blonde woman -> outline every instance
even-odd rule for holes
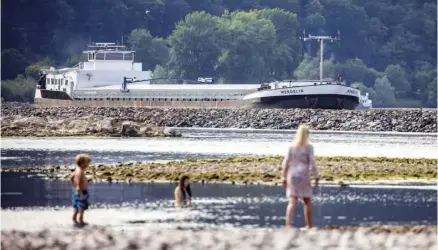
[[[295,140],[289,148],[287,153],[282,163],[282,184],[285,189],[286,187],[286,194],[289,201],[286,213],[286,226],[291,226],[299,198],[304,200],[304,214],[307,228],[312,228],[312,203],[311,205],[312,190],[310,178],[309,169],[312,169],[313,175],[315,179],[315,186],[318,186],[318,174],[315,159],[313,146],[308,143],[309,131],[309,127],[306,125],[300,125],[297,131]]]

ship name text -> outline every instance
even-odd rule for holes
[[[295,94],[304,93],[304,90],[302,89],[290,89],[288,90],[281,90],[281,94]]]

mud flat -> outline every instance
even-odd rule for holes
[[[217,160],[204,160],[190,159],[183,161],[177,161],[165,163],[120,163],[113,165],[99,165],[90,167],[86,173],[89,181],[121,181],[132,182],[177,181],[181,174],[188,174],[193,181],[205,183],[214,182],[251,184],[252,183],[278,183],[280,176],[280,168],[282,157],[267,157],[261,158],[251,157],[238,158],[235,157]],[[321,181],[337,183],[342,186],[349,182],[392,181],[436,181],[437,175],[437,159],[411,159],[375,157],[377,158],[357,157],[317,157],[317,164]],[[19,168],[2,168],[1,172],[38,172],[50,179],[68,179],[75,166],[55,166],[51,167]]]
[[[39,108],[29,105],[17,103],[2,103],[1,111],[4,120],[9,117],[37,117],[51,120],[78,119],[82,117],[104,117],[108,119],[120,119],[148,125],[154,127],[190,127],[219,128],[296,129],[300,124],[305,123],[315,130],[360,131],[381,131],[437,133],[437,110],[359,110],[323,110],[301,109],[210,109],[144,108],[112,107],[61,107]]]
[[[377,226],[366,228],[348,227],[331,229],[325,228],[302,231],[295,229],[279,229],[275,230],[259,229],[202,230],[190,230],[164,229],[121,231],[110,230],[103,228],[92,227],[67,231],[51,230],[43,230],[36,232],[14,231],[2,231],[1,248],[10,250],[21,249],[148,249],[152,250],[175,249],[244,249],[248,250],[259,249],[368,249],[437,249],[437,226]]]

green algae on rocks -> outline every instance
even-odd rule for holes
[[[15,132],[9,131],[0,133],[2,137],[125,137],[118,133],[84,133],[64,132],[43,132],[23,131],[19,131]],[[168,134],[160,132],[148,132],[141,134],[137,137],[181,137],[179,136],[175,136]]]
[[[235,183],[278,182],[280,178],[280,166],[282,157],[233,157],[224,159],[206,160],[190,159],[165,163],[138,163],[118,164],[114,166],[100,165],[90,167],[86,174],[89,180],[138,182],[161,181],[177,181],[181,174],[188,174],[193,181],[204,182],[228,182]],[[410,159],[377,157],[373,158],[367,157],[317,157],[317,164],[321,181],[331,181],[340,183],[344,181],[368,181],[391,180],[437,180],[437,159]],[[1,169],[2,172],[43,172],[50,178],[68,178],[74,167],[62,167],[58,166],[50,168],[6,169]]]

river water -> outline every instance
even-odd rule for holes
[[[279,187],[258,185],[248,186],[217,184],[192,184],[194,195],[193,209],[174,209],[172,197],[174,184],[161,184],[91,183],[89,187],[91,208],[87,213],[86,219],[94,225],[109,226],[116,228],[151,227],[214,228],[245,227],[278,227],[284,225],[284,215],[287,202],[284,195],[284,190]],[[372,186],[362,186],[346,188],[324,186],[314,190],[313,209],[315,226],[344,225],[409,224],[421,224],[432,225],[437,223],[437,191],[436,186],[411,187],[407,186],[395,188]],[[44,226],[61,230],[71,228],[70,219],[72,209],[70,209],[71,185],[63,180],[48,181],[37,178],[28,178],[23,173],[9,173],[2,176],[2,212],[1,216],[3,229],[13,229],[36,230]],[[295,226],[304,226],[303,209],[301,204],[297,210]]]
[[[289,130],[219,129],[181,129],[184,137],[178,138],[66,138],[2,138],[1,163],[3,167],[15,167],[69,165],[73,163],[74,156],[80,153],[89,153],[93,158],[95,163],[111,164],[118,162],[138,162],[180,160],[190,158],[221,158],[233,156],[262,156],[283,155],[293,138],[294,132]],[[407,133],[383,133],[319,131],[311,134],[311,140],[314,145],[317,156],[370,156],[417,158],[436,158],[437,147],[436,140],[437,134]]]
[[[160,184],[90,183],[90,189],[92,206],[86,217],[91,224],[116,228],[173,227],[191,228],[218,227],[276,227],[284,225],[284,214],[287,202],[284,196],[284,190],[279,187],[265,186],[247,186],[216,184],[193,184],[195,206],[191,209],[175,209],[172,203],[174,184]],[[18,167],[71,165],[77,153],[89,153],[96,163],[113,164],[117,162],[159,161],[180,160],[190,158],[220,158],[234,156],[262,156],[283,154],[293,138],[293,131],[264,130],[204,129],[182,129],[183,138],[139,138],[135,139],[107,138],[2,138],[2,167]],[[346,188],[323,186],[314,191],[314,226],[341,225],[414,224],[437,224],[437,186],[353,186]],[[47,227],[70,230],[70,209],[71,186],[66,182],[57,180],[49,181],[21,173],[3,173],[1,177],[2,199],[2,229],[20,229],[29,230]],[[387,157],[436,158],[436,134],[390,133],[353,133],[329,132],[314,132],[311,138],[318,156],[382,156]],[[302,205],[297,211],[295,226],[303,226]]]

